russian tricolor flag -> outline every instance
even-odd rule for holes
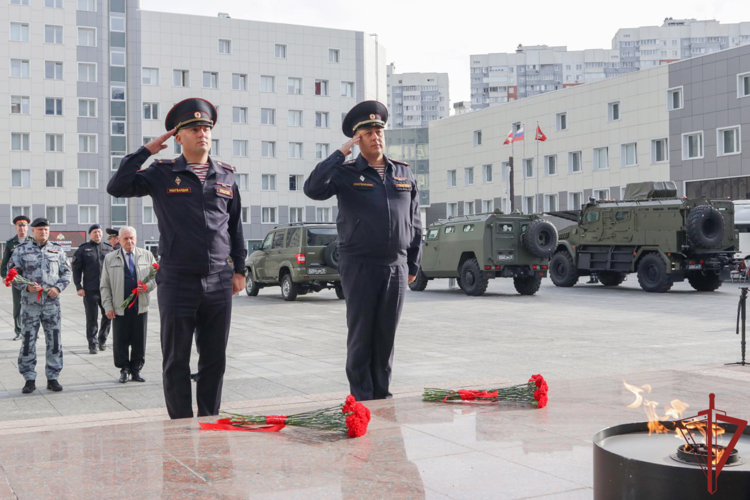
[[[512,141],[513,142],[524,140],[524,130],[522,125],[515,133],[513,136]]]

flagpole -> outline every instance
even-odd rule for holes
[[[511,160],[509,164],[509,182],[510,186],[509,201],[509,209],[511,214],[513,212],[514,204],[514,199],[513,201],[514,193],[514,183],[515,179],[514,172],[514,142],[511,136]],[[512,127],[511,130],[512,133]]]
[[[535,130],[536,152],[536,156],[535,160],[536,164],[536,188],[535,205],[539,205],[539,179],[541,172],[541,166],[538,161],[539,155],[539,141],[537,135],[539,128],[539,123],[537,119],[537,126]],[[541,213],[538,206],[536,212]]]
[[[526,186],[526,174],[524,160],[525,162],[525,125],[522,121],[521,127],[524,132],[523,144],[522,155],[522,177],[523,187],[522,191],[523,195],[522,202],[522,214],[525,210]]]

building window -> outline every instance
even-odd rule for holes
[[[339,49],[329,49],[329,62],[332,63],[339,63],[340,61],[340,53]]]
[[[243,107],[232,107],[232,119],[233,123],[240,123],[244,124],[247,123],[247,116],[248,112],[247,108]]]
[[[96,64],[86,63],[78,63],[78,82],[97,82],[96,73]]]
[[[304,215],[303,217],[304,209],[301,207],[290,207],[289,210],[289,222],[291,223],[304,222]]]
[[[10,0],[10,4],[13,5],[21,5],[28,6],[29,4],[29,0]]]
[[[143,136],[142,139],[142,145],[144,145],[144,146],[155,139],[157,137],[149,136]]]
[[[96,46],[96,30],[92,28],[84,28],[78,27],[78,45],[92,47]]]
[[[316,222],[330,222],[331,218],[330,217],[330,208],[328,207],[317,207],[316,210]]]
[[[11,209],[11,220],[16,217],[22,215],[26,215],[24,216],[30,217],[31,213],[31,209],[30,206],[12,206]]]
[[[535,177],[534,161],[531,157],[527,159],[523,159],[522,162],[523,170],[523,174],[525,178],[531,178]]]
[[[95,12],[96,10],[96,0],[78,0],[78,10],[81,11],[86,11]]]
[[[233,140],[233,150],[232,154],[236,157],[247,157],[248,140]]]
[[[315,95],[322,96],[329,96],[329,82],[326,80],[315,80]]]
[[[158,85],[158,68],[142,68],[142,85]]]
[[[25,23],[20,23],[10,22],[10,41],[29,42],[29,24]]]
[[[261,75],[261,83],[260,92],[275,92],[275,76],[269,76]]]
[[[678,88],[668,89],[667,92],[667,106],[668,110],[675,110],[683,108],[683,87],[676,87]]]
[[[482,200],[482,213],[492,213],[494,210],[494,200]]]
[[[182,148],[180,144],[178,143],[176,139],[173,142],[174,149],[174,153],[177,154],[181,154],[182,152]]]
[[[302,190],[303,185],[304,181],[304,175],[289,175],[289,191],[298,191]]]
[[[468,202],[464,202],[464,215],[474,215],[475,213],[475,203],[474,201],[470,201]]]
[[[63,99],[59,98],[45,98],[45,115],[52,116],[63,116]]]
[[[243,91],[247,90],[247,74],[242,74],[232,73],[232,90],[239,90]]]
[[[608,189],[594,189],[593,192],[593,197],[597,200],[606,200],[610,199],[610,190]]]
[[[531,214],[535,213],[535,196],[527,196],[523,198],[523,213],[527,214]]]
[[[62,6],[63,0],[44,0],[44,6],[50,8],[60,8],[61,10]]]
[[[482,145],[482,130],[478,130],[473,132],[473,145],[476,146]]]
[[[45,78],[47,79],[62,80],[63,78],[63,62],[45,61]]]
[[[557,155],[550,155],[544,157],[544,161],[545,175],[550,176],[557,175]]]
[[[96,118],[97,115],[96,110],[96,99],[79,99],[78,104],[78,117],[87,117]]]
[[[464,168],[464,181],[466,186],[469,186],[474,184],[474,168],[472,167],[466,167],[468,168]]]
[[[249,174],[242,173],[244,174],[234,174],[236,175],[237,183],[239,190],[245,191],[249,189]]]
[[[11,151],[30,151],[30,133],[11,133]]]
[[[180,87],[189,87],[189,70],[173,70],[173,86]]]
[[[11,187],[16,188],[30,188],[30,170],[24,169],[11,169]]]
[[[487,164],[482,166],[482,178],[484,183],[489,183],[493,182],[493,173],[492,166],[491,164]]]
[[[453,217],[458,215],[458,203],[447,203],[446,207],[447,209],[447,216],[449,217]]]
[[[63,152],[63,134],[45,134],[45,151],[50,152]]]
[[[117,32],[125,32],[126,28],[126,23],[124,18],[116,17],[110,17],[110,31]]]
[[[287,86],[288,90],[288,94],[297,95],[302,94],[302,78],[295,78],[289,77]]]
[[[249,223],[250,217],[250,212],[249,207],[242,207],[241,210],[241,223],[245,224]]]
[[[143,103],[143,118],[146,120],[159,120],[159,103]]]
[[[567,113],[563,112],[564,113],[558,113],[556,116],[556,129],[559,131],[568,129],[567,128]]]
[[[124,52],[110,52],[110,65],[113,66],[124,67],[126,62],[126,57]]]
[[[570,192],[568,195],[569,202],[568,207],[569,210],[580,210],[582,205],[582,201],[583,193],[579,192]]]
[[[262,174],[262,178],[261,189],[264,191],[276,191],[276,174]]]
[[[98,189],[97,175],[98,171],[94,170],[79,170],[79,189]]]
[[[11,114],[29,114],[30,108],[30,100],[28,96],[11,96]]]
[[[127,213],[127,199],[123,198],[117,198],[111,197],[111,221],[113,225],[127,225],[128,220]]]
[[[29,78],[29,61],[20,59],[11,59],[11,67],[10,76],[14,78]]]
[[[64,206],[47,206],[45,211],[47,220],[49,221],[50,225],[60,225],[65,223],[64,214]]]
[[[290,142],[288,146],[288,157],[292,159],[301,159],[303,152],[303,143],[295,142]]]
[[[355,91],[354,82],[343,82],[342,80],[341,84],[341,88],[340,95],[343,97],[354,97],[355,95]]]
[[[79,220],[79,224],[92,224],[98,222],[98,206],[79,206],[79,215],[78,213]]]
[[[218,88],[218,72],[203,72],[203,88]]]
[[[212,139],[210,153],[214,156],[219,156],[220,154],[220,147],[219,149],[220,141],[217,139]]]
[[[261,156],[265,158],[276,158],[276,143],[272,141],[262,141],[261,146]]]
[[[558,194],[552,194],[550,195],[544,195],[544,212],[554,212],[558,210]]]
[[[78,153],[97,153],[97,136],[93,134],[79,134],[79,146]]]
[[[568,167],[570,173],[575,173],[582,172],[581,151],[577,151],[573,152],[568,152]]]
[[[616,121],[620,119],[620,102],[618,101],[608,103],[608,121]]]
[[[268,224],[277,224],[277,211],[276,207],[262,207],[261,211],[262,215],[261,223]]]
[[[741,148],[740,126],[735,126],[733,127],[721,128],[717,129],[717,140],[718,150],[717,155],[722,156],[738,154],[741,152]]]
[[[599,148],[593,148],[593,169],[597,170],[609,169],[608,156],[608,147],[603,147]]]
[[[143,224],[157,224],[158,222],[153,206],[143,205]]]
[[[324,159],[328,157],[330,153],[329,151],[330,149],[330,145],[326,143],[316,143],[316,159]]]
[[[111,87],[111,100],[116,101],[124,101],[125,99],[125,88],[123,87]],[[124,119],[124,114],[123,117]]]
[[[623,144],[621,147],[621,167],[636,166],[637,164],[637,143],[630,143],[628,144]]]
[[[699,132],[694,132],[682,134],[682,160],[698,159],[703,158],[703,131]]]
[[[117,135],[124,136],[126,133],[126,125],[124,120],[112,120],[111,123],[111,135]]]
[[[329,112],[315,112],[315,128],[329,128]]]
[[[283,44],[275,44],[275,48],[274,53],[276,58],[285,59],[287,58],[287,46]]]
[[[737,76],[737,86],[738,98],[750,96],[750,73],[744,73]]]
[[[265,108],[261,108],[261,125],[276,125],[275,109]]]
[[[658,163],[665,162],[669,161],[668,140],[667,137],[662,139],[652,140],[651,143],[651,163]]]
[[[63,26],[45,25],[45,43],[54,44],[63,44]]]
[[[454,170],[448,170],[447,173],[447,187],[456,187],[457,185],[457,172],[454,168]]]
[[[288,126],[293,127],[302,127],[302,110],[288,110]]]
[[[221,54],[231,54],[231,40],[222,39],[218,39],[218,52]]]

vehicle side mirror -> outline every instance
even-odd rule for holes
[[[255,244],[252,246],[252,250],[258,250],[260,249],[260,245],[259,244]]]

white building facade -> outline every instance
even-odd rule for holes
[[[391,129],[414,128],[426,127],[429,122],[449,116],[450,109],[449,88],[449,78],[447,73],[395,73],[395,66],[391,63],[387,68],[387,105],[389,109],[389,119],[387,127]]]

